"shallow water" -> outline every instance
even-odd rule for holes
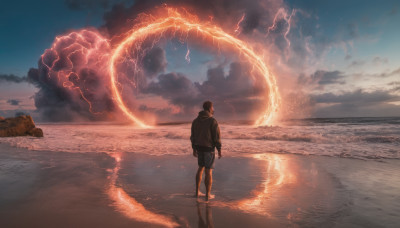
[[[231,124],[220,123],[223,151],[231,156],[240,156],[244,154],[275,153],[330,156],[358,158],[363,159],[400,158],[400,118],[350,118],[348,119],[324,119],[302,120],[283,122],[279,126],[269,127],[253,127],[249,125]],[[0,138],[0,143],[4,143],[33,150],[40,150],[74,152],[136,152],[140,151],[147,154],[158,155],[174,154],[178,155],[191,153],[190,138],[190,124],[164,125],[155,127],[151,129],[139,129],[128,125],[98,124],[38,124],[44,131],[45,138],[22,137],[8,138]]]

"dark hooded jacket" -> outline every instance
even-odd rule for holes
[[[221,148],[220,130],[217,121],[213,118],[211,113],[207,111],[201,111],[196,119],[193,120],[191,130],[191,138],[192,148],[201,151],[214,151],[215,146],[219,151]]]

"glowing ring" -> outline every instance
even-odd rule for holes
[[[173,14],[175,15],[158,19],[151,23],[139,28],[131,30],[128,35],[113,51],[111,57],[109,66],[112,92],[120,109],[126,114],[128,118],[141,127],[146,128],[151,127],[134,115],[124,103],[116,84],[115,60],[119,57],[126,46],[138,40],[151,34],[160,34],[167,30],[172,29],[185,31],[187,32],[194,31],[208,37],[212,37],[215,40],[229,44],[236,49],[251,62],[256,69],[263,75],[268,89],[268,103],[262,115],[256,120],[255,125],[262,126],[270,124],[277,112],[280,102],[280,97],[275,78],[270,73],[262,58],[255,53],[246,43],[230,35],[222,30],[221,28],[207,24],[201,24],[196,21],[191,21],[190,18],[186,18],[177,13]]]

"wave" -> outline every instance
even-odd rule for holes
[[[309,155],[316,155],[372,159],[391,158],[400,159],[400,126],[373,125],[367,126],[341,126],[334,124],[326,126],[283,126],[255,128],[247,125],[221,125],[221,129],[223,150],[231,156],[240,156],[244,154],[277,153]],[[171,125],[159,126],[152,129],[134,129],[130,126],[122,125],[40,125],[44,132],[45,137],[41,139],[30,137],[0,138],[0,143],[5,143],[17,147],[22,147],[31,150],[74,152],[82,153],[87,152],[110,152],[114,151],[123,152],[145,153],[155,155],[173,154],[178,155],[187,155],[191,153],[190,136],[190,124],[183,124],[179,125]]]
[[[392,136],[351,136],[345,135],[341,136],[323,135],[319,134],[299,135],[291,135],[285,134],[279,135],[275,134],[263,135],[254,134],[249,133],[249,134],[228,135],[224,135],[222,139],[245,139],[252,140],[275,141],[286,141],[297,142],[320,143],[347,143],[356,142],[379,143],[400,143],[400,137]],[[150,138],[156,138],[179,139],[189,139],[189,135],[184,135],[170,132],[165,134],[149,133],[145,134]]]
[[[346,117],[342,118],[310,118],[306,119],[290,120],[286,122],[293,123],[300,123],[309,125],[312,124],[338,124],[359,125],[367,125],[386,124],[390,124],[399,125],[400,123],[400,117]]]

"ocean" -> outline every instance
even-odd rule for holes
[[[282,122],[275,126],[265,127],[255,127],[242,122],[220,122],[223,153],[230,156],[239,156],[266,153],[311,155],[354,158],[363,159],[400,159],[400,117],[392,118],[333,118],[293,120]],[[0,138],[0,143],[5,143],[12,146],[36,150],[89,153],[98,152],[133,152],[154,155],[179,155],[191,153],[190,134],[190,123],[163,124],[150,129],[141,129],[133,126],[109,123],[86,123],[82,124],[72,123],[59,124],[51,123],[39,123],[38,126],[44,130],[44,138],[24,137]]]

